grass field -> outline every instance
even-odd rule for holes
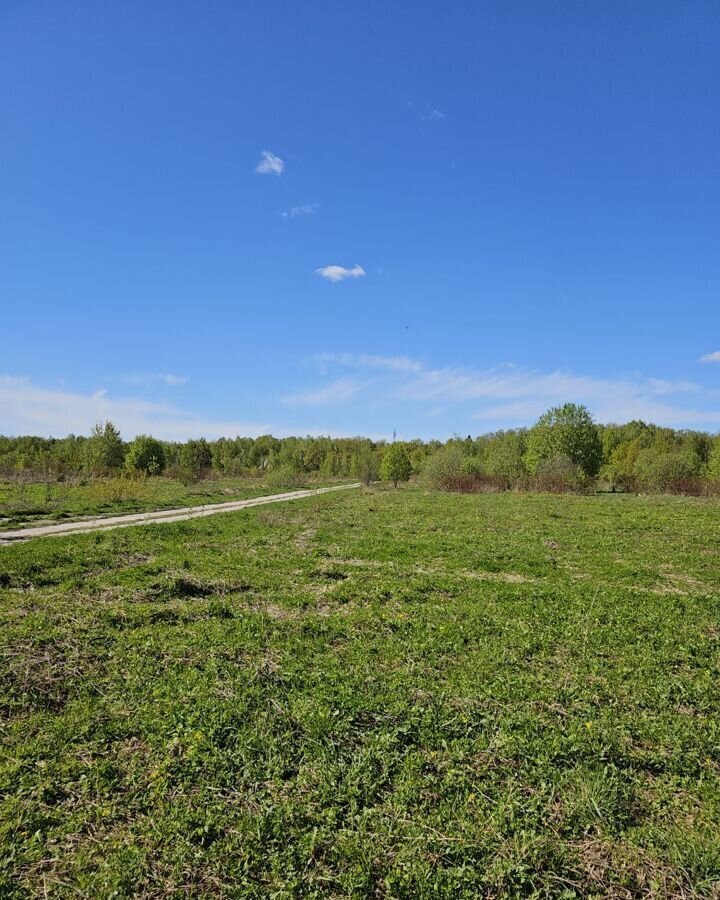
[[[114,515],[248,499],[289,489],[335,483],[343,479],[321,478],[314,474],[296,480],[291,486],[261,475],[203,480],[195,484],[183,485],[180,481],[165,477],[135,479],[120,477],[49,484],[37,483],[23,484],[0,481],[0,530],[27,524],[61,521],[82,516]]]
[[[617,496],[446,495],[411,488],[346,492],[190,522],[35,541],[0,550],[1,716],[0,897],[373,897],[424,898],[524,897],[720,897],[720,502],[711,500]]]

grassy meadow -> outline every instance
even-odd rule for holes
[[[34,541],[0,549],[0,897],[487,898],[718,898],[720,888],[720,501],[696,498],[436,493],[410,486],[349,491],[194,521]]]
[[[343,479],[321,478],[317,473],[298,475],[289,481],[273,474],[207,478],[190,485],[169,477],[130,477],[124,474],[103,478],[71,478],[64,482],[39,482],[0,481],[0,530],[26,525],[51,523],[84,516],[116,515],[240,500],[310,486],[335,483]]]

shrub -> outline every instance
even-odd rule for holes
[[[361,479],[364,484],[368,485],[378,480],[380,469],[380,462],[378,453],[368,446],[360,449],[353,459],[351,468],[354,475]]]
[[[422,470],[422,478],[430,487],[441,488],[445,479],[460,476],[463,472],[463,465],[466,459],[462,449],[455,444],[449,444],[440,448],[426,460]]]
[[[439,486],[442,490],[460,493],[494,493],[506,490],[509,485],[505,479],[493,476],[478,474],[466,474],[462,473],[458,475],[448,475],[443,478]]]
[[[139,502],[147,500],[147,489],[144,479],[133,478],[130,474],[121,473],[116,476],[95,480],[90,487],[89,494],[94,500],[106,503]]]
[[[268,486],[274,489],[285,489],[289,490],[302,488],[306,483],[306,477],[291,464],[286,463],[282,465],[274,467],[269,473],[266,480]]]
[[[713,482],[720,482],[720,435],[714,439],[712,447],[709,454],[707,470],[708,479]]]
[[[184,484],[195,483],[208,474],[212,465],[212,454],[209,446],[205,439],[191,440],[181,446],[179,453],[177,472],[178,477]]]
[[[528,475],[524,460],[526,445],[526,434],[522,431],[508,431],[495,436],[488,442],[485,454],[485,472],[490,476],[503,479],[508,486],[520,485]]]
[[[538,463],[535,474],[534,483],[535,490],[554,493],[567,493],[578,492],[588,487],[588,481],[581,467],[565,454],[558,454],[550,458],[542,460]]]
[[[466,476],[481,477],[485,474],[485,467],[482,458],[474,455],[472,456],[465,456],[462,462],[461,469],[461,473]]]
[[[120,468],[123,464],[125,453],[125,448],[118,429],[109,420],[104,423],[98,422],[94,427],[85,447],[86,466],[92,474],[105,474],[112,470]]]
[[[644,490],[651,491],[683,493],[689,490],[691,483],[699,479],[699,461],[696,455],[690,452],[660,453],[654,448],[648,448],[639,452],[635,466],[635,472],[640,484]]]
[[[148,475],[159,475],[164,471],[166,462],[164,447],[157,439],[147,435],[139,435],[129,446],[125,460],[126,469]]]

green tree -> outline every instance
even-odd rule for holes
[[[507,485],[514,485],[521,481],[527,473],[524,458],[526,447],[526,431],[507,431],[495,434],[487,443],[485,459],[485,469],[488,475],[505,480]]]
[[[212,465],[212,452],[205,438],[197,440],[190,440],[180,447],[178,461],[178,473],[181,481],[188,483],[196,482],[206,475]]]
[[[598,473],[602,460],[602,443],[596,426],[586,406],[569,403],[562,406],[553,408],[544,413],[528,434],[526,461],[531,472],[535,473],[541,461],[551,459],[557,456],[565,456],[582,469],[587,476],[594,476]]]
[[[432,487],[441,489],[448,478],[453,478],[463,474],[463,465],[467,457],[461,443],[452,441],[439,449],[425,460],[422,470],[422,478]]]
[[[103,474],[122,466],[124,460],[125,448],[118,429],[110,420],[103,423],[99,422],[95,425],[85,446],[86,466],[94,474]]]
[[[164,447],[157,439],[147,435],[139,435],[129,445],[125,459],[126,468],[130,471],[152,475],[159,475],[164,471],[166,463]]]
[[[380,467],[378,453],[369,446],[364,446],[359,449],[353,458],[351,467],[354,474],[361,479],[364,484],[368,485],[377,480],[379,476],[379,471]]]
[[[412,470],[412,465],[409,454],[406,449],[402,444],[394,443],[386,446],[384,450],[380,472],[380,476],[382,480],[392,481],[396,489],[399,482],[409,480]]]

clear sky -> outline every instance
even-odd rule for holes
[[[97,419],[111,417],[127,437],[144,430],[169,438],[263,433],[325,433],[443,437],[529,424],[548,406],[569,400],[586,403],[599,421],[643,419],[680,427],[720,429],[720,3],[716,0],[401,2],[112,2],[2,0],[0,21],[0,433],[86,434]]]

